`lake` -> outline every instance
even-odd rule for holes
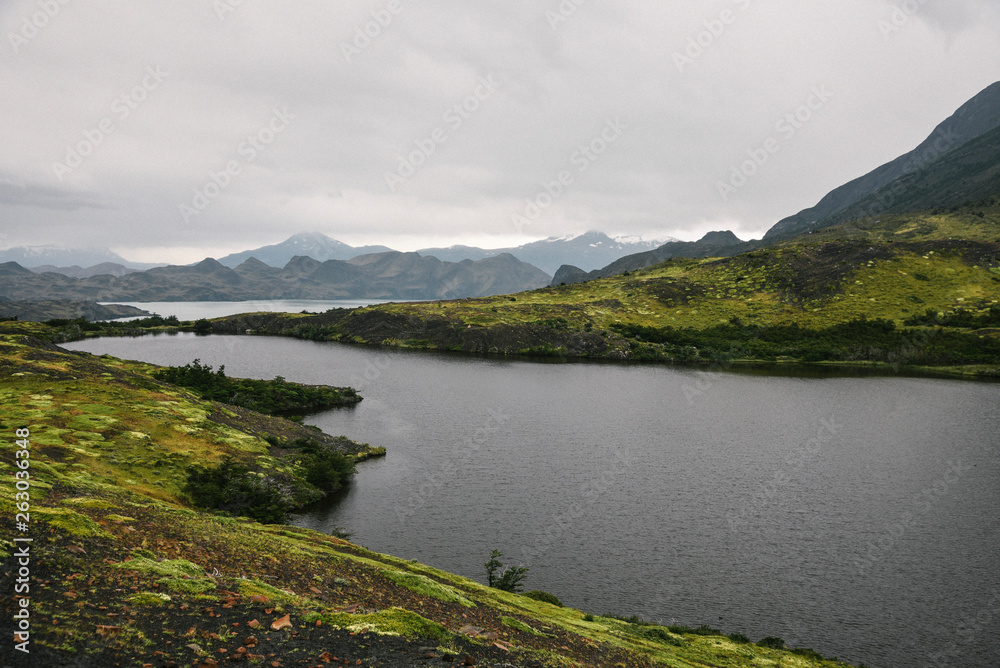
[[[484,565],[493,547],[505,553],[505,562],[529,566],[526,587],[555,593],[565,604],[596,614],[635,615],[665,624],[706,625],[752,637],[780,636],[790,645],[876,668],[927,666],[997,667],[1000,646],[1000,384],[892,377],[796,377],[710,372],[662,366],[586,363],[548,363],[393,350],[276,338],[184,335],[101,339],[66,344],[67,348],[167,364],[224,364],[229,375],[355,386],[365,399],[360,405],[308,417],[326,432],[388,448],[387,457],[359,464],[357,478],[336,501],[298,517],[294,523],[323,531],[345,526],[360,545],[485,581]]]
[[[389,303],[385,300],[255,300],[249,301],[135,302],[100,302],[104,304],[121,304],[135,307],[165,317],[174,315],[180,320],[196,320],[202,318],[212,318],[251,312],[277,312],[298,313],[304,311],[321,313],[334,308],[357,308],[376,304]],[[124,321],[137,319],[145,316],[118,319]]]

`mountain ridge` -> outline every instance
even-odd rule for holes
[[[122,276],[101,275],[77,279],[53,273],[37,274],[12,262],[0,264],[0,275],[5,279],[0,286],[0,298],[16,301],[31,301],[47,299],[71,299],[95,301],[236,301],[259,299],[400,299],[405,300],[459,298],[523,291],[545,286],[549,280],[548,274],[507,254],[482,260],[451,263],[417,254],[390,252],[361,256],[350,261],[330,260],[322,262],[303,256],[295,256],[281,269],[268,266],[255,258],[249,258],[233,269],[210,257],[192,265],[159,267]]]
[[[307,256],[320,261],[333,260],[347,260],[358,255],[391,251],[388,247],[378,245],[354,247],[317,232],[302,232],[293,235],[282,242],[224,256],[217,261],[225,266],[234,268],[252,256],[268,266],[284,267],[294,256]]]
[[[920,171],[969,141],[1000,127],[1000,82],[994,82],[957,109],[951,116],[937,125],[928,137],[912,150],[883,165],[832,190],[815,205],[777,222],[764,236],[765,241],[785,238],[825,226],[823,222],[899,178],[916,171]]]
[[[962,105],[913,150],[831,191],[816,205],[779,221],[759,240],[738,243],[725,243],[726,237],[707,235],[696,242],[671,242],[654,250],[623,257],[600,269],[587,272],[573,265],[564,265],[555,272],[551,285],[570,284],[645,268],[675,257],[703,258],[715,255],[727,257],[801,237],[847,221],[878,215],[957,207],[987,200],[1000,194],[1000,82],[995,82]]]

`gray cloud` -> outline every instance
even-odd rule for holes
[[[103,209],[109,208],[106,201],[92,195],[44,185],[17,183],[0,176],[0,206],[9,207],[26,207],[66,212],[74,212],[84,208]]]
[[[78,242],[109,245],[127,257],[165,253],[173,260],[274,242],[300,230],[318,230],[352,243],[370,242],[405,247],[466,242],[499,245],[596,228],[615,233],[696,237],[708,229],[731,228],[741,235],[759,235],[780,218],[816,202],[825,192],[915,146],[948,114],[994,80],[1000,49],[1000,23],[994,2],[926,3],[887,35],[880,23],[892,20],[893,3],[850,0],[839,5],[749,0],[685,1],[662,6],[637,1],[574,4],[554,0],[462,3],[457,0],[335,3],[307,0],[291,6],[225,0],[125,7],[106,1],[67,4],[42,21],[38,1],[7,2],[0,9],[3,140],[0,173],[27,187],[0,186],[0,221],[7,245]],[[718,185],[768,139],[780,140],[780,150],[744,185],[724,199]],[[530,223],[517,225],[514,217],[565,171],[573,179]],[[817,86],[833,94],[791,135],[781,121],[808,101]],[[601,129],[616,118],[628,128],[599,152]]]

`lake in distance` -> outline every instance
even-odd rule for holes
[[[362,300],[271,300],[225,301],[157,302],[101,302],[101,304],[116,304],[132,306],[163,317],[175,316],[182,321],[264,311],[273,312],[299,313],[304,311],[319,313],[336,308],[355,308],[385,303],[387,300],[360,299]],[[116,320],[125,321],[143,318],[149,316],[135,316]]]
[[[484,581],[490,549],[500,549],[506,563],[529,566],[525,587],[552,592],[568,605],[596,614],[634,615],[660,624],[706,625],[751,637],[780,636],[787,644],[874,668],[929,666],[997,668],[1000,653],[1000,383],[893,377],[795,377],[713,372],[656,365],[534,362],[408,351],[263,337],[183,335],[100,339],[65,344],[67,348],[163,364],[224,364],[228,375],[356,387],[365,400],[355,407],[316,414],[305,420],[329,433],[388,448],[387,457],[362,463],[354,480],[336,500],[296,517],[293,523],[322,531],[344,526],[359,545]]]

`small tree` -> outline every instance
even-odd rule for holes
[[[503,555],[499,550],[495,549],[491,551],[490,559],[485,565],[488,581],[488,586],[510,592],[518,593],[523,587],[522,582],[525,578],[529,568],[525,567],[504,566],[500,559]]]

